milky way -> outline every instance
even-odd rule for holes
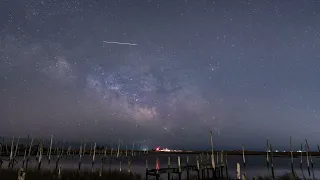
[[[214,143],[219,148],[238,148],[242,143],[251,148],[264,148],[264,140],[268,137],[275,147],[283,148],[288,144],[290,134],[297,145],[306,137],[315,146],[319,133],[320,109],[320,85],[318,81],[320,74],[320,31],[320,6],[318,1],[216,1],[208,0],[192,1],[128,0],[88,1],[72,0],[68,1],[56,0],[39,1],[28,0],[24,1],[0,1],[0,108],[1,134],[5,136],[24,136],[49,137],[53,134],[62,139],[73,140],[85,139],[98,142],[116,142],[120,139],[127,143],[135,141],[150,147],[160,145],[169,147],[204,148],[209,147],[209,130],[214,131]]]

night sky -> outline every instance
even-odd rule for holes
[[[18,136],[49,137],[53,133],[57,138],[73,141],[79,141],[83,139],[100,143],[116,142],[120,139],[126,143],[138,142],[151,148],[157,145],[172,148],[209,148],[209,129],[213,131],[216,148],[240,149],[243,142],[247,148],[264,150],[267,136],[275,148],[289,148],[289,138],[291,134],[297,148],[306,137],[314,149],[319,142],[320,129],[320,1],[304,0],[295,1],[283,0],[274,1],[260,0],[251,1],[247,0],[116,0],[0,0],[0,128],[1,136]],[[112,41],[138,45],[107,43],[103,41]]]

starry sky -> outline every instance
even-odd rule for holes
[[[289,148],[289,136],[293,136],[293,142],[299,148],[305,137],[309,140],[312,148],[316,146],[320,131],[320,2],[316,0],[291,1],[287,0],[241,0],[237,1],[221,0],[83,0],[23,0],[0,0],[0,131],[2,136],[20,136],[49,137],[52,133],[58,138],[75,141],[116,142],[120,139],[126,143],[136,142],[151,148],[157,145],[173,148],[184,148],[189,149],[209,147],[209,129],[213,131],[215,148],[240,149],[243,142],[248,149],[264,149],[267,136],[275,148]],[[138,44],[134,45],[104,43],[110,41]]]

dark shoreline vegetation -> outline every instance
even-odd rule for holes
[[[142,180],[142,176],[140,174],[124,172],[114,171],[103,171],[101,177],[98,172],[94,172],[88,171],[83,170],[79,172],[75,170],[62,170],[60,176],[58,176],[58,172],[47,170],[42,170],[38,171],[37,169],[30,169],[26,171],[25,172],[25,179],[28,180]],[[0,179],[3,180],[15,180],[17,179],[19,170],[17,169],[1,169],[0,172]]]
[[[30,169],[25,172],[25,180],[146,180],[140,174],[124,172],[114,171],[104,171],[100,177],[98,172],[83,171],[79,172],[74,170],[65,170],[61,172],[59,177],[57,172],[48,170],[43,170],[39,171],[36,169]],[[1,180],[17,180],[19,170],[17,169],[0,169],[0,176]],[[300,180],[300,178],[293,176],[290,172],[281,176],[274,178],[280,180]],[[260,180],[272,180],[272,177],[257,176],[253,179]],[[196,177],[191,177],[190,180],[196,180]],[[156,178],[148,178],[151,180]],[[172,178],[175,180],[178,178]],[[162,178],[159,179],[162,180]]]

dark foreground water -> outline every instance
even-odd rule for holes
[[[269,171],[266,165],[266,161],[264,156],[246,156],[246,171],[247,177],[251,179],[255,176],[271,176],[271,168]],[[274,170],[275,176],[280,176],[286,173],[291,172],[290,157],[274,157]],[[120,171],[120,163],[121,165],[121,171],[128,171],[128,160],[122,157],[121,160],[112,158],[112,164],[109,156],[104,167],[105,170],[111,169]],[[129,157],[132,162],[131,168],[132,172],[140,173],[144,176],[145,173],[146,157],[145,155],[140,155],[133,158]],[[148,165],[149,169],[154,169],[156,166],[156,159],[158,155],[160,163],[160,168],[164,168],[167,167],[168,158],[168,154],[148,154]],[[229,176],[234,177],[236,176],[236,163],[240,163],[241,167],[241,174],[243,174],[242,156],[238,155],[228,155],[228,168]],[[196,155],[192,154],[189,155],[185,154],[170,154],[171,160],[171,167],[177,167],[177,160],[179,155],[181,158],[181,163],[183,166],[186,162],[188,155],[189,157],[189,164],[196,165]],[[303,171],[301,171],[300,166],[300,157],[294,159],[294,168],[296,173],[301,177],[306,176],[304,177],[309,178],[309,173],[308,173],[306,157],[303,157]],[[78,156],[74,156],[74,158],[69,157],[69,160],[64,157],[60,160],[60,164],[63,169],[78,169]],[[48,164],[47,156],[44,156],[41,167],[44,169],[54,169],[56,162],[56,157]],[[314,174],[317,179],[320,177],[320,158],[312,157],[314,165]],[[82,169],[86,169],[91,171],[91,166],[92,158],[86,155],[82,162]],[[95,166],[94,167],[95,171],[99,171],[101,159],[101,156],[96,156]],[[29,162],[28,168],[33,168],[37,167],[37,162],[35,157],[33,157]],[[22,157],[17,157],[16,159],[19,163],[15,165],[15,168],[20,168],[22,165]],[[4,161],[2,168],[8,167],[8,161]],[[310,163],[310,169],[311,179],[313,176],[313,174]],[[165,180],[168,175],[165,174],[163,176]],[[185,176],[186,172],[183,172],[183,176]],[[206,155],[203,157],[206,158]]]

